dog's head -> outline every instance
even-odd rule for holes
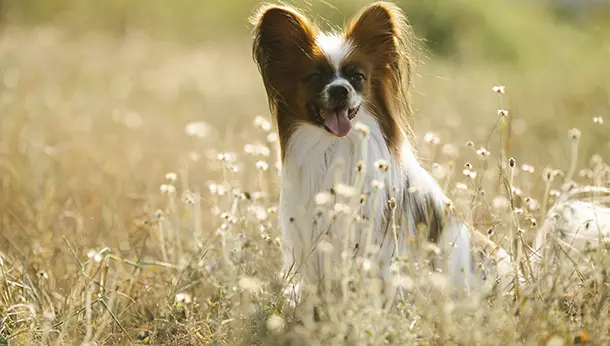
[[[295,125],[307,122],[336,137],[343,137],[349,134],[361,108],[365,107],[379,122],[387,140],[391,141],[406,130],[405,123],[400,120],[409,115],[405,81],[409,78],[409,57],[406,49],[409,43],[409,28],[400,9],[391,3],[377,2],[364,8],[347,26],[343,32],[323,33],[303,15],[293,8],[282,6],[264,6],[255,17],[255,29],[253,49],[254,58],[261,72],[271,107],[278,124],[281,139],[286,140]]]

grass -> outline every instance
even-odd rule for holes
[[[250,57],[250,42],[244,34],[236,34],[232,40],[182,43],[133,28],[120,37],[98,30],[75,33],[58,26],[9,24],[0,36],[0,345],[75,344],[237,345],[242,344],[361,344],[558,345],[588,342],[597,346],[609,342],[607,248],[576,255],[556,250],[561,261],[545,260],[542,272],[523,268],[524,278],[519,290],[498,288],[490,294],[450,302],[444,295],[444,279],[421,267],[401,281],[408,287],[407,299],[386,310],[371,292],[377,283],[355,269],[356,290],[342,297],[320,296],[322,321],[315,323],[300,317],[281,295],[287,283],[277,274],[282,265],[276,219],[278,182],[275,140],[260,79]],[[425,162],[471,225],[508,249],[518,249],[525,264],[535,235],[553,203],[575,183],[608,187],[610,99],[607,38],[545,20],[539,26],[528,20],[527,25],[545,30],[536,34],[549,40],[545,50],[525,39],[524,46],[514,46],[518,60],[498,60],[465,34],[456,40],[462,51],[453,56],[421,55],[414,91],[416,145]],[[506,84],[506,94],[493,93],[493,85]],[[569,136],[571,128],[579,128],[578,141]],[[506,165],[510,156],[516,159],[515,170]],[[508,117],[499,117],[497,109],[508,109]]]

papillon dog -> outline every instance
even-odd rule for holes
[[[473,274],[470,231],[456,216],[451,203],[436,181],[420,164],[409,141],[411,136],[408,122],[411,112],[408,90],[412,65],[410,53],[411,30],[400,8],[391,3],[377,2],[362,9],[346,27],[344,31],[323,32],[296,9],[284,6],[264,6],[254,18],[253,56],[263,80],[271,112],[278,130],[281,161],[281,180],[279,214],[285,273],[294,272],[301,285],[317,286],[324,282],[333,271],[347,263],[358,263],[378,275],[385,290],[395,290],[391,283],[392,261],[407,255],[409,240],[425,230],[427,239],[436,249],[435,270],[445,273],[452,287],[468,290]]]

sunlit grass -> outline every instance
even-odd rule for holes
[[[601,65],[581,67],[555,75],[567,61],[549,62],[549,69],[530,76],[531,67],[512,75],[491,64],[454,63],[430,58],[420,65],[414,93],[416,144],[427,167],[451,196],[467,222],[524,261],[518,291],[498,286],[492,294],[450,302],[443,294],[444,280],[424,267],[402,283],[408,290],[406,300],[388,308],[367,299],[376,282],[364,280],[347,297],[321,296],[321,322],[305,320],[282,297],[287,281],[279,275],[281,258],[276,218],[278,191],[277,139],[268,118],[265,97],[246,39],[188,46],[154,39],[137,32],[119,40],[102,34],[73,35],[54,28],[25,29],[9,26],[0,38],[0,340],[13,344],[129,344],[133,342],[156,344],[432,344],[567,344],[577,341],[608,342],[607,264],[610,257],[605,249],[595,250],[581,258],[572,254],[555,267],[549,258],[544,271],[535,272],[528,261],[534,236],[557,199],[578,184],[608,187],[608,102]],[[587,73],[581,84],[566,85],[580,72]],[[574,110],[590,109],[587,105],[596,104],[595,113]],[[491,89],[502,82],[506,93]]]

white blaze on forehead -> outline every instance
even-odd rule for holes
[[[317,36],[316,41],[317,44],[322,50],[329,59],[331,63],[337,70],[340,66],[341,62],[350,52],[352,48],[350,42],[345,40],[342,34],[332,34],[322,33]]]

